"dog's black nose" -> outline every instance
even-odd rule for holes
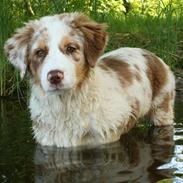
[[[53,70],[49,72],[47,76],[48,80],[51,84],[56,85],[60,84],[60,83],[64,78],[64,73],[62,71],[58,70]]]

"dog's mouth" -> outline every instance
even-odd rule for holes
[[[58,94],[64,91],[68,91],[74,87],[72,85],[72,87],[67,85],[61,84],[57,84],[59,85],[50,85],[47,91],[48,93],[53,94],[57,94],[58,92]]]
[[[54,91],[59,91],[64,89],[64,85],[60,83],[60,84],[55,85],[51,85],[49,86],[49,90],[47,91],[56,92]]]

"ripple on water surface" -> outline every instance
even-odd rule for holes
[[[84,182],[91,183],[117,183],[121,182],[138,183],[157,183],[155,182],[167,183],[172,182],[179,183],[183,183],[183,113],[182,115],[183,103],[176,103],[176,124],[174,127],[154,128],[143,123],[138,126],[127,134],[122,136],[120,141],[111,144],[103,145],[96,147],[63,148],[47,147],[42,147],[38,145],[32,140],[31,129],[31,123],[29,119],[29,114],[26,106],[20,106],[18,102],[14,101],[1,101],[0,132],[0,182],[30,182],[45,183],[56,182],[71,183],[69,182],[80,183]]]

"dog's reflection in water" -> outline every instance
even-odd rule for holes
[[[35,182],[39,183],[64,182],[72,183],[89,182],[93,183],[97,182],[101,183],[112,182],[129,182],[138,183],[144,182],[146,183],[151,182],[155,182],[162,179],[172,177],[173,170],[156,170],[159,166],[170,161],[174,151],[173,130],[172,126],[161,128],[156,128],[152,129],[145,135],[140,132],[140,128],[132,130],[130,133],[122,136],[120,141],[110,144],[94,147],[66,148],[45,147],[37,146],[35,154],[35,163],[36,169]]]

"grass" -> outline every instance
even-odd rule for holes
[[[41,1],[33,0],[26,1],[20,0],[15,0],[11,3],[7,0],[1,0],[0,7],[1,11],[0,12],[0,96],[16,95],[21,93],[21,91],[26,91],[27,86],[26,81],[20,83],[20,79],[18,73],[14,69],[7,61],[3,52],[3,46],[5,41],[14,31],[18,27],[22,26],[27,20],[37,18],[45,15],[65,12],[78,11],[87,13],[96,20],[100,22],[106,22],[109,26],[108,30],[109,34],[109,42],[106,51],[126,46],[135,47],[139,47],[147,49],[155,53],[163,59],[172,69],[183,68],[183,4],[177,0],[173,1],[169,0],[171,3],[166,4],[161,7],[157,4],[158,8],[156,9],[152,9],[154,13],[153,15],[147,12],[143,14],[135,8],[126,16],[121,12],[115,12],[115,10],[107,12],[103,12],[102,6],[98,3],[105,0],[84,1],[80,0],[76,2],[71,0],[54,0],[50,1],[46,0],[39,0]],[[158,3],[165,2],[160,0],[156,2]]]
[[[126,20],[122,17],[115,20],[112,18],[108,18],[109,29],[110,35],[109,50],[114,49],[118,47],[125,46],[139,47],[147,49],[155,53],[159,56],[164,59],[164,60],[172,69],[179,68],[183,68],[183,59],[181,59],[181,55],[182,47],[181,49],[182,44],[181,39],[183,39],[183,24],[180,17],[170,17],[173,19],[168,20],[168,18],[151,17],[151,16],[144,17],[136,15],[137,16],[129,16]]]

